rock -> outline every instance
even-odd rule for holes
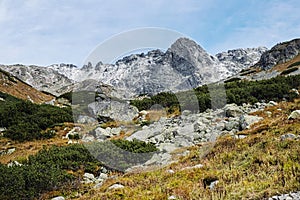
[[[64,200],[66,199],[62,196],[57,196],[59,197],[55,197],[50,200]]]
[[[212,190],[213,190],[218,183],[220,181],[217,180],[212,182],[211,182],[209,186],[209,189]]]
[[[11,148],[9,149],[8,149],[6,154],[9,155],[15,152],[16,150],[16,148]]]
[[[194,166],[191,166],[185,167],[180,170],[184,171],[182,170],[187,170],[194,169],[201,168],[204,166],[202,164],[198,164]]]
[[[239,125],[240,125],[238,121],[230,121],[226,123],[225,124],[225,129],[228,131],[230,131],[234,129],[239,129]]]
[[[166,172],[170,174],[174,174],[176,172],[174,170],[170,169],[166,171]]]
[[[93,181],[95,180],[95,176],[93,174],[89,173],[85,173],[83,176],[84,180],[88,180]]]
[[[12,161],[6,165],[9,167],[18,166],[22,166],[22,164],[17,161]]]
[[[77,123],[84,124],[93,123],[97,122],[97,120],[91,117],[87,116],[80,115],[77,120]]]
[[[81,142],[91,142],[95,141],[95,137],[91,135],[86,134],[84,135],[83,136],[81,140],[83,141]]]
[[[115,190],[124,188],[124,185],[120,184],[114,184],[107,189],[109,190]]]
[[[294,88],[292,90],[290,90],[298,96],[300,95],[298,90]]]
[[[290,133],[283,135],[279,138],[283,141],[289,139],[293,140],[294,139],[299,138],[295,135]]]
[[[98,183],[92,188],[96,189],[100,188],[103,184],[103,182],[100,182]]]
[[[181,114],[184,116],[187,116],[191,114],[191,111],[189,110],[184,110],[184,112],[183,110]]]
[[[264,113],[268,116],[266,117],[271,117],[272,116],[272,112],[268,111],[267,111]]]
[[[108,177],[108,175],[104,173],[100,173],[99,177],[97,177],[103,180],[106,180]]]
[[[289,121],[290,120],[300,119],[300,110],[296,110],[292,112],[288,117]]]
[[[224,107],[225,113],[225,115],[228,117],[238,117],[242,115],[243,114],[245,113],[235,104],[228,104]]]
[[[274,106],[278,105],[278,103],[273,101],[271,101],[267,104],[270,106]]]
[[[175,195],[172,195],[168,197],[168,200],[176,200],[177,199]]]
[[[249,129],[251,125],[257,122],[258,122],[264,118],[256,116],[250,115],[242,115],[240,118],[240,126],[242,130],[247,129]]]
[[[135,107],[130,105],[128,102],[118,101],[108,99],[103,101],[98,102],[94,102],[88,105],[88,107],[95,115],[99,116],[108,117],[114,120],[119,121],[132,121],[138,114],[138,109]]]

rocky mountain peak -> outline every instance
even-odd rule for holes
[[[200,67],[208,65],[212,65],[215,64],[214,59],[214,57],[210,56],[203,48],[194,41],[190,39],[186,38],[180,38],[174,42],[168,50],[167,53],[168,53],[172,54],[176,61],[181,60],[183,59],[187,61],[191,64],[195,66]]]
[[[284,63],[292,59],[298,55],[300,51],[300,39],[295,39],[287,42],[279,43],[270,49],[270,50],[263,53],[259,61],[256,65],[257,66],[264,70],[267,70],[278,64]]]

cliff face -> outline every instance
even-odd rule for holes
[[[287,42],[281,43],[280,43],[271,48],[270,50],[263,53],[259,61],[256,65],[256,66],[262,68],[260,69],[266,70],[270,69],[277,64],[285,63],[286,62],[292,59],[298,55],[300,51],[300,39],[295,39]]]

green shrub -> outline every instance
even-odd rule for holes
[[[296,67],[292,68],[290,68],[285,70],[280,73],[280,75],[286,75],[298,70],[298,68]]]
[[[9,138],[13,140],[21,141],[25,141],[29,140],[50,138],[55,135],[49,132],[42,133],[42,131],[58,123],[67,122],[72,122],[73,118],[71,108],[61,108],[49,105],[44,104],[40,105],[34,104],[28,101],[24,101],[2,93],[0,91],[0,95],[5,101],[0,103],[0,127],[5,127],[8,129],[4,132],[4,136]]]

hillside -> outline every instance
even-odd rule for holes
[[[17,78],[12,75],[9,73],[0,69],[0,91],[11,95],[24,100],[28,100],[35,103],[43,103],[48,102],[54,99],[55,98],[53,95],[47,94],[36,89]]]

